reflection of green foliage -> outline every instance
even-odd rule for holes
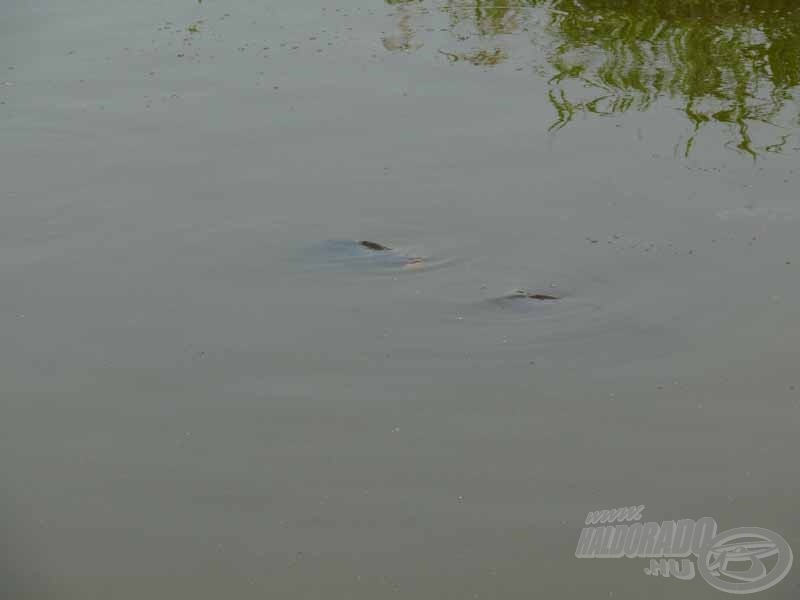
[[[516,33],[528,27],[530,15],[535,11],[545,14],[544,30],[553,40],[546,48],[552,73],[549,96],[558,116],[551,128],[565,127],[579,112],[601,115],[619,114],[631,110],[645,110],[663,98],[680,98],[684,113],[694,129],[683,150],[688,154],[700,129],[709,125],[720,125],[733,132],[731,146],[754,157],[759,151],[780,152],[789,135],[778,135],[779,142],[758,149],[751,136],[750,127],[756,123],[777,124],[791,118],[796,126],[798,112],[793,93],[800,84],[800,3],[795,0],[448,0],[442,7],[451,19],[451,28],[460,41],[468,38],[467,27],[481,39]],[[491,65],[506,59],[506,52],[496,49],[472,52],[475,57],[494,55],[492,60],[468,60],[467,54],[447,53],[476,64]]]
[[[389,4],[397,7],[396,15],[398,18],[398,34],[385,36],[383,39],[383,44],[386,49],[390,51],[408,51],[420,48],[422,44],[414,40],[415,32],[411,23],[412,17],[415,13],[413,6],[421,6],[423,0],[384,0]]]
[[[440,53],[447,57],[450,62],[466,61],[476,66],[490,66],[498,64],[507,59],[507,55],[502,49],[496,48],[491,50],[483,49],[468,53],[457,53],[447,52],[440,50]]]
[[[464,22],[471,22],[480,35],[486,36],[511,33],[519,30],[521,23],[521,15],[525,9],[529,8],[531,3],[524,0],[471,0],[467,2],[450,0],[444,10],[450,14],[454,26]]]
[[[698,131],[707,123],[721,124],[734,129],[737,150],[756,156],[749,130],[753,122],[772,123],[791,98],[792,89],[800,83],[800,7],[792,0],[581,0],[557,0],[548,25],[558,39],[552,63],[557,73],[551,82],[563,92],[562,81],[571,78],[570,71],[579,73],[578,77],[599,92],[588,100],[571,101],[563,94],[557,97],[559,118],[553,127],[565,126],[571,113],[565,110],[564,103],[573,103],[572,109],[604,114],[624,112],[632,107],[643,111],[662,96],[683,98],[684,112],[695,130],[684,148],[688,155]],[[773,151],[781,149],[779,144],[764,149]]]

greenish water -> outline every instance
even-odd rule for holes
[[[14,0],[0,3],[0,595],[3,600],[431,599],[700,600],[725,597],[704,581],[645,576],[646,559],[581,560],[574,554],[588,511],[645,504],[645,521],[715,518],[721,530],[750,526],[772,529],[800,552],[797,459],[800,449],[800,296],[798,95],[800,12],[792,2],[516,1],[308,1]],[[798,597],[798,567],[757,598],[788,600]]]

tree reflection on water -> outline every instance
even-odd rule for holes
[[[413,50],[422,44],[414,36],[435,11],[448,19],[448,34],[454,42],[474,44],[468,51],[438,50],[452,62],[464,62],[483,67],[526,58],[507,49],[509,39],[527,36],[546,59],[544,66],[548,76],[548,95],[556,116],[550,127],[554,130],[567,126],[579,114],[603,116],[624,113],[633,110],[646,111],[661,99],[677,100],[693,131],[680,150],[688,156],[703,127],[718,125],[726,131],[725,144],[754,157],[764,152],[781,152],[799,122],[795,93],[800,83],[800,3],[791,0],[445,0],[437,3],[425,0],[385,0],[394,6],[400,20],[395,50]],[[750,131],[756,123],[771,128],[769,143],[756,144]]]

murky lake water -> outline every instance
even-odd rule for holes
[[[587,511],[642,504],[646,521],[714,517],[722,530],[745,526],[769,527],[800,552],[797,457],[800,452],[800,247],[797,236],[800,219],[800,7],[788,1],[443,0],[368,2],[155,2],[12,0],[0,6],[0,382],[0,517],[4,541],[0,575],[7,598],[66,599],[375,598],[561,598],[702,599],[722,596],[704,581],[644,576],[647,559],[580,560],[573,556]],[[797,568],[761,598],[797,598]],[[392,250],[369,250],[359,240],[374,241]]]

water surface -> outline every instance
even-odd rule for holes
[[[800,383],[796,366],[800,335],[798,107],[800,12],[791,1],[654,2],[618,0],[357,2],[117,2],[5,2],[0,10],[0,382],[0,516],[6,541],[0,576],[12,598],[416,598],[655,598],[706,599],[715,593],[705,582],[646,577],[638,560],[588,561],[573,557],[584,518],[590,510],[644,504],[646,520],[714,517],[722,529],[751,525],[775,530],[800,552],[796,507]],[[520,288],[560,299],[536,305],[497,302]],[[359,239],[392,247],[394,261],[351,250]],[[798,579],[794,572],[763,598],[796,598]],[[424,268],[404,269],[404,257],[428,259]]]

